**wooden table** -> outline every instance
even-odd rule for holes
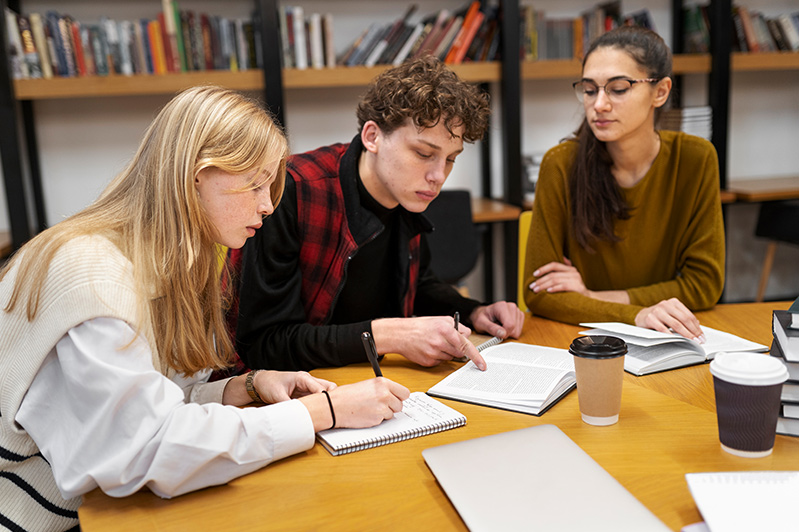
[[[737,201],[752,202],[758,202],[791,199],[795,199],[799,198],[799,176],[787,177],[756,179],[737,180],[728,183],[726,191],[735,195]]]
[[[475,224],[513,221],[517,221],[521,212],[521,208],[501,201],[488,198],[476,197],[472,199],[472,219]]]
[[[303,530],[391,530],[466,530],[463,523],[423,461],[420,451],[429,447],[540,424],[556,424],[672,529],[702,520],[683,477],[689,472],[799,469],[799,439],[778,435],[772,456],[758,459],[739,458],[719,449],[711,382],[707,364],[643,377],[625,376],[620,423],[610,427],[592,427],[581,422],[576,393],[572,392],[540,417],[531,416],[451,401],[443,401],[468,416],[465,427],[338,457],[330,456],[320,445],[227,484],[164,501],[145,490],[125,499],[113,499],[96,490],[86,495],[79,514],[84,532],[100,530]],[[788,303],[724,305],[699,315],[703,323],[761,343],[770,343],[771,309],[788,307]],[[429,369],[418,368],[397,356],[388,355],[383,364],[383,374],[416,390],[425,390],[459,366],[456,362]],[[526,320],[523,341],[565,348],[582,328],[533,317]],[[371,369],[365,363],[344,368],[319,370],[312,373],[342,384],[370,377]]]

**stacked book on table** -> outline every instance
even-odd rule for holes
[[[676,108],[665,110],[660,117],[660,128],[668,130],[679,131],[703,138],[707,140],[711,140],[712,134],[712,110],[710,106]]]
[[[789,375],[788,380],[783,386],[781,397],[781,409],[777,427],[777,433],[786,435],[799,436],[799,299],[787,311],[779,310],[773,310],[773,340],[771,350],[771,355],[780,358],[788,369]]]

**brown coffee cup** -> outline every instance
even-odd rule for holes
[[[755,458],[771,455],[775,440],[777,419],[780,407],[780,397],[783,384],[788,376],[787,368],[776,358],[757,353],[719,353],[710,364],[710,371],[713,376],[719,436],[722,449],[734,455]]]
[[[627,351],[627,345],[623,340],[610,336],[583,336],[575,339],[568,350],[574,355],[574,362],[577,381],[578,401],[582,419],[585,423],[598,426],[605,426],[614,424],[618,421],[621,403],[624,363],[624,356]]]

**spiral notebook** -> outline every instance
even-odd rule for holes
[[[334,456],[350,453],[455,428],[466,424],[466,416],[421,392],[413,392],[408,399],[404,401],[402,411],[395,413],[394,417],[374,427],[359,429],[331,429],[317,433],[317,440]]]

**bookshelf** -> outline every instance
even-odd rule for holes
[[[13,80],[7,60],[0,61],[0,116],[6,130],[17,133],[0,137],[0,155],[11,229],[11,249],[16,249],[32,236],[29,210],[32,206],[36,232],[43,230],[46,226],[33,103],[37,100],[131,96],[162,94],[172,94],[182,89],[202,83],[214,83],[241,90],[263,90],[265,102],[282,123],[282,82],[279,53],[279,37],[271,29],[277,26],[277,14],[273,11],[274,2],[263,0],[251,0],[255,12],[265,14],[254,18],[253,23],[259,25],[260,33],[266,37],[261,39],[263,69],[234,72],[214,70],[157,75],[124,76],[120,75],[65,78]],[[21,14],[24,10],[21,0],[0,0],[0,6]],[[0,57],[7,58],[5,16],[3,12],[4,19],[0,29]],[[160,2],[141,7],[142,11],[159,11]],[[30,174],[30,182],[26,184],[23,177],[24,162]],[[22,154],[22,145],[26,147],[24,160]],[[103,3],[97,2],[99,12]]]

